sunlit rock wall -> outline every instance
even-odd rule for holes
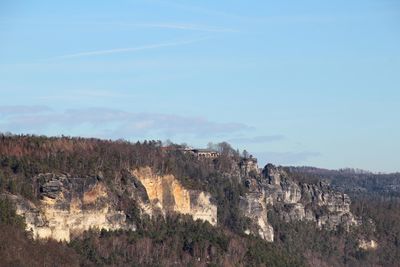
[[[159,208],[164,214],[168,212],[174,212],[191,215],[194,220],[200,219],[208,222],[213,225],[217,225],[217,206],[211,202],[211,196],[209,193],[196,190],[186,190],[173,175],[157,175],[148,166],[143,168],[137,169],[132,172],[133,175],[138,178],[146,189],[149,200],[150,198],[151,205],[155,208]]]
[[[93,228],[110,230],[125,229],[135,229],[134,225],[129,225],[126,221],[126,216],[124,212],[116,210],[113,206],[113,202],[109,195],[105,186],[94,178],[74,178],[63,175],[46,174],[39,177],[44,182],[41,188],[41,200],[35,204],[19,196],[10,195],[8,196],[16,205],[17,213],[26,217],[27,230],[32,232],[34,238],[50,238],[61,241],[70,241],[71,237],[81,234],[84,231]]]

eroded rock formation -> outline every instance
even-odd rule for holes
[[[269,209],[277,209],[281,218],[287,222],[298,220],[306,220],[315,222],[318,227],[325,227],[329,229],[334,229],[341,226],[348,230],[350,226],[357,225],[358,221],[350,211],[350,198],[345,194],[331,190],[328,185],[321,182],[317,184],[311,184],[299,183],[292,178],[281,168],[268,164],[264,169],[261,179],[250,179],[245,182],[249,189],[249,193],[242,197],[240,206],[243,214],[251,219],[253,223],[252,228],[247,231],[257,234],[267,241],[273,241],[273,230],[267,219],[267,214]],[[254,230],[254,226],[258,226],[258,229]]]
[[[185,189],[173,175],[157,175],[148,167],[133,170],[132,174],[137,177],[146,189],[148,197],[149,198],[153,209],[157,208],[165,214],[167,212],[174,212],[191,215],[194,220],[200,219],[208,222],[213,225],[217,225],[217,206],[211,202],[211,196],[209,193],[196,190],[189,190]]]
[[[116,209],[111,196],[108,191],[106,186],[95,178],[82,178],[70,177],[66,175],[42,174],[36,178],[42,182],[40,190],[41,200],[37,203],[33,203],[21,197],[12,195],[7,196],[16,204],[17,213],[25,216],[27,226],[27,230],[32,231],[34,238],[50,238],[61,241],[69,241],[72,237],[92,228],[111,230],[122,229],[135,229],[134,225],[127,223],[125,213]]]
[[[44,174],[39,175],[35,179],[40,185],[40,200],[34,203],[15,195],[8,195],[16,204],[17,212],[25,216],[28,230],[32,231],[35,237],[69,241],[72,237],[92,228],[111,230],[124,229],[136,229],[133,221],[127,219],[126,207],[136,205],[142,214],[152,215],[157,214],[165,215],[174,213],[191,215],[194,220],[200,219],[213,225],[217,225],[217,206],[213,201],[210,193],[197,190],[190,190],[186,188],[172,175],[163,175],[155,173],[150,167],[143,167],[134,170],[128,171],[121,175],[121,181],[112,186],[106,185],[100,176],[83,178],[66,175]],[[245,232],[255,234],[270,242],[274,241],[274,231],[268,220],[268,211],[274,209],[284,221],[306,220],[315,222],[316,226],[334,229],[341,225],[345,230],[359,223],[350,211],[350,200],[347,195],[331,190],[328,185],[321,182],[314,184],[301,183],[297,181],[282,168],[269,164],[264,169],[262,173],[253,171],[244,182],[248,189],[247,193],[240,197],[239,208],[242,214],[251,219],[251,224]]]
[[[378,244],[375,240],[371,240],[361,239],[360,241],[359,239],[358,246],[359,248],[366,251],[372,250],[376,250],[378,248]]]
[[[187,190],[171,175],[158,176],[151,169],[146,167],[133,171],[125,186],[112,192],[99,178],[91,177],[80,178],[67,175],[41,174],[34,179],[40,182],[40,199],[36,204],[19,196],[9,194],[5,195],[16,204],[17,213],[25,217],[28,231],[32,232],[34,238],[50,238],[61,241],[68,241],[72,238],[91,228],[110,230],[127,229],[135,230],[135,225],[127,220],[127,214],[118,208],[118,197],[125,193],[132,205],[138,205],[142,213],[152,215],[156,213],[166,214],[172,212],[191,215],[195,220],[200,219],[208,222],[213,225],[217,225],[217,206],[211,202],[211,197],[209,193],[195,190]]]

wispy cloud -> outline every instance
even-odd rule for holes
[[[58,129],[59,133],[69,134],[74,130],[79,130],[84,129],[85,136],[91,132],[98,132],[102,133],[102,137],[115,138],[144,138],[147,136],[156,136],[160,138],[171,137],[178,135],[185,136],[210,138],[214,135],[225,135],[233,133],[238,133],[250,129],[250,127],[241,123],[222,123],[214,122],[204,118],[155,113],[137,113],[114,109],[102,108],[69,109],[64,111],[58,112],[47,109],[37,113],[32,113],[31,110],[36,110],[36,106],[28,107],[18,106],[13,109],[0,107],[0,110],[7,110],[7,113],[1,114],[0,118],[0,130],[5,131],[24,133],[46,133],[50,129]],[[22,108],[21,111],[17,108]]]
[[[35,114],[47,112],[51,111],[51,109],[45,106],[33,106],[15,105],[11,105],[9,106],[0,106],[0,118],[2,117],[15,116],[21,114]]]
[[[71,22],[60,21],[54,20],[50,21],[46,20],[40,20],[14,19],[13,18],[3,19],[0,18],[0,24],[32,24],[39,25],[52,23],[50,24],[55,25],[66,25],[64,24],[82,27],[83,26],[100,26],[105,29],[108,26],[115,28],[130,29],[136,29],[140,28],[151,29],[151,28],[158,29],[166,29],[187,31],[208,32],[223,32],[230,33],[239,32],[238,30],[231,28],[214,26],[210,25],[202,24],[197,24],[181,22],[143,22],[121,21],[108,21],[104,22],[100,21],[93,21],[79,20]]]
[[[165,23],[146,23],[142,24],[133,24],[139,27],[158,28],[172,29],[181,30],[199,31],[206,32],[238,32],[237,30],[229,28],[212,27],[208,26],[192,24],[185,24]]]
[[[261,163],[271,163],[280,165],[301,164],[305,163],[311,158],[317,157],[321,156],[321,153],[317,152],[309,151],[298,151],[278,152],[267,151],[263,152],[254,153],[259,159],[260,164]]]
[[[44,100],[81,100],[94,99],[104,98],[108,99],[113,98],[120,98],[118,99],[127,98],[131,98],[135,97],[135,95],[111,90],[89,90],[71,89],[73,90],[68,90],[68,93],[60,93],[36,96],[35,99]]]
[[[158,0],[155,2],[157,2],[166,6],[179,9],[184,10],[195,13],[218,17],[221,18],[221,17],[225,18],[234,19],[248,19],[250,18],[242,15],[241,15],[230,13],[223,11],[206,8],[202,6],[196,5],[187,5],[187,3],[183,4],[177,2]]]
[[[258,144],[284,140],[286,136],[278,134],[276,135],[267,135],[261,136],[249,137],[233,138],[228,141],[232,143],[245,144],[250,144],[250,143],[254,144]]]
[[[179,46],[187,45],[202,41],[209,39],[209,37],[202,37],[204,38],[192,39],[183,41],[171,42],[159,43],[133,47],[125,48],[117,48],[102,50],[87,51],[83,52],[69,54],[58,56],[48,59],[49,60],[58,60],[75,58],[95,56],[122,53],[136,52],[146,50],[150,50],[159,48]]]
[[[149,28],[179,30],[187,31],[210,32],[220,32],[231,33],[238,32],[238,30],[230,28],[219,27],[197,24],[184,23],[164,22],[149,22],[141,23],[119,22],[103,22],[105,23],[98,22],[94,22],[89,24],[104,25],[109,25],[114,27],[135,28]]]

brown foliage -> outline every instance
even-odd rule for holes
[[[80,256],[72,249],[62,244],[52,240],[34,241],[29,237],[29,235],[22,230],[12,225],[0,225],[0,266],[79,266],[79,262]]]

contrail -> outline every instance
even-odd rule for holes
[[[142,46],[126,48],[119,48],[104,50],[89,51],[71,54],[64,55],[51,58],[48,60],[54,60],[74,58],[94,56],[99,55],[103,55],[119,53],[134,52],[138,51],[154,49],[158,48],[167,47],[178,46],[190,44],[209,39],[209,37],[203,37],[205,38],[194,39],[185,41],[177,42],[171,42],[155,44],[146,45]]]
[[[237,30],[226,28],[210,27],[192,24],[186,24],[166,23],[150,23],[134,24],[124,23],[120,25],[138,27],[159,28],[171,29],[184,30],[200,31],[207,32],[222,32],[231,33],[238,32]]]
[[[210,32],[232,33],[239,32],[239,31],[234,29],[228,28],[223,28],[210,26],[198,25],[194,24],[174,23],[136,23],[114,22],[108,22],[102,23],[96,22],[94,23],[90,23],[88,24],[99,25],[111,25],[128,27],[139,28],[159,28],[164,29],[187,30],[191,31]]]

